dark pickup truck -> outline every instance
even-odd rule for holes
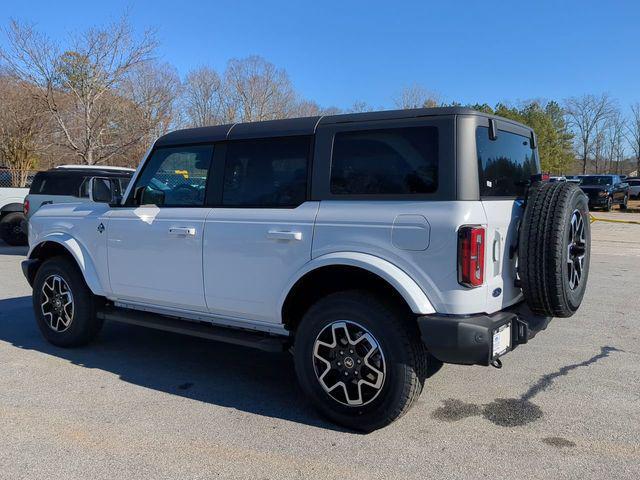
[[[602,208],[607,211],[610,211],[614,205],[619,205],[624,211],[627,207],[629,196],[629,185],[625,182],[617,175],[591,175],[581,177],[580,187],[587,195],[589,199],[589,209]]]

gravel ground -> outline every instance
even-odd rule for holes
[[[582,308],[572,319],[556,319],[536,339],[505,357],[503,369],[446,365],[430,379],[419,402],[405,417],[383,430],[365,436],[344,431],[320,420],[304,399],[296,383],[291,360],[287,354],[277,355],[113,323],[106,326],[99,340],[88,348],[61,350],[45,343],[35,327],[30,306],[30,290],[18,266],[26,250],[0,246],[0,478],[128,479],[181,478],[331,479],[386,478],[471,478],[640,479],[640,333],[637,286],[640,281],[640,225],[598,222],[593,224],[594,244],[589,288]],[[596,218],[640,220],[640,214],[596,213]]]

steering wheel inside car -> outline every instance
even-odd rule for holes
[[[182,184],[173,188],[172,191],[173,203],[180,204],[188,204],[197,203],[201,198],[201,188],[192,185],[186,184]]]

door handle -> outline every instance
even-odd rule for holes
[[[173,228],[169,228],[169,234],[175,236],[195,236],[196,234],[196,229],[194,228],[176,227],[171,227]]]
[[[501,253],[501,243],[500,238],[498,233],[493,243],[493,261],[496,262],[500,261]]]
[[[296,231],[287,231],[273,230],[269,230],[267,234],[268,239],[280,240],[293,241],[298,241],[302,240],[302,232]]]

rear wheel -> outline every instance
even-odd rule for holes
[[[420,395],[427,373],[427,353],[421,341],[417,326],[404,311],[385,304],[367,292],[351,291],[332,294],[320,300],[309,309],[296,332],[295,349],[295,363],[297,375],[302,388],[319,411],[331,421],[349,428],[366,432],[384,427],[404,414]]]
[[[620,209],[622,210],[626,210],[628,206],[628,195],[625,194],[623,201],[620,205]]]
[[[607,197],[607,202],[604,208],[604,210],[608,212],[612,210],[613,206],[613,200],[611,197]]]
[[[22,223],[24,219],[24,215],[19,212],[12,212],[3,216],[0,222],[0,238],[8,244],[12,246],[23,246],[27,244],[27,236],[22,227]]]
[[[34,312],[39,329],[45,338],[52,344],[63,347],[71,347],[83,345],[91,341],[101,329],[103,322],[96,317],[96,298],[86,284],[81,273],[73,261],[65,257],[54,257],[44,262],[37,272],[33,284],[33,304]]]
[[[531,187],[528,196],[519,241],[518,273],[520,278],[524,297],[532,311],[539,315],[561,317],[570,317],[579,307],[583,298],[588,278],[591,240],[587,198],[577,185],[566,183],[541,183]]]

